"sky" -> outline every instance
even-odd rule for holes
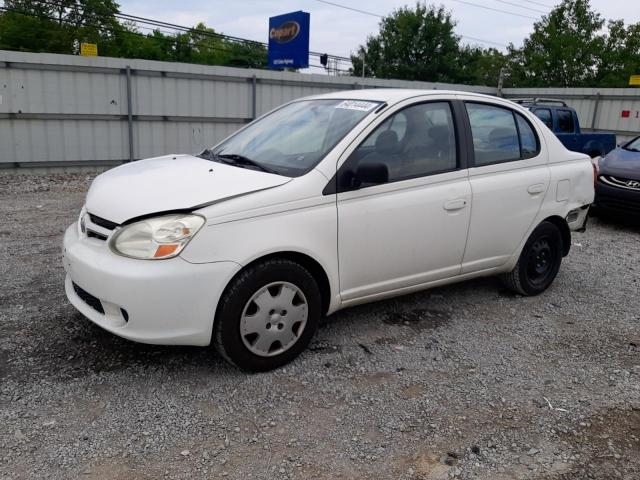
[[[268,17],[293,11],[302,10],[311,13],[310,49],[314,51],[347,57],[366,41],[367,36],[377,34],[380,18],[342,8],[317,0],[117,0],[123,13],[152,18],[191,27],[202,20],[208,26],[224,34],[266,42],[268,35]],[[491,46],[504,50],[502,46],[512,42],[518,47],[532,30],[534,22],[560,2],[556,0],[433,0],[426,3],[443,4],[457,22],[456,33],[463,36],[462,42],[487,47]],[[607,19],[624,19],[626,23],[640,22],[640,0],[591,0],[592,7]],[[370,0],[364,1],[332,0],[330,2],[385,16],[400,6],[415,4],[415,0]],[[518,15],[507,14],[495,10],[504,10]]]

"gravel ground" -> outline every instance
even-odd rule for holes
[[[523,298],[506,292],[495,279],[482,279],[343,311],[326,319],[310,349],[288,367],[266,374],[247,375],[229,366],[210,348],[158,347],[131,343],[106,333],[76,313],[64,298],[60,248],[63,231],[76,217],[91,178],[85,175],[5,176],[0,176],[0,469],[0,478],[94,479],[225,478],[244,479],[577,479],[640,478],[640,227],[594,219],[585,234],[575,234],[573,247],[551,289],[537,298]]]

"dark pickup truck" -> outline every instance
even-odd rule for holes
[[[574,109],[568,106],[564,101],[534,98],[536,99],[518,99],[514,101],[529,109],[549,127],[567,149],[587,154],[593,158],[605,155],[616,147],[616,134],[600,133],[581,133],[578,117]]]

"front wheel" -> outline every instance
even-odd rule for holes
[[[238,275],[230,284],[223,295],[218,308],[214,325],[213,340],[217,349],[225,359],[242,369],[250,371],[267,371],[286,364],[298,356],[308,345],[317,327],[321,313],[321,297],[316,281],[308,271],[297,263],[284,259],[272,259],[249,267]]]
[[[563,249],[562,238],[560,231],[553,223],[546,221],[536,227],[527,241],[516,265],[512,271],[501,276],[503,283],[514,292],[527,296],[537,295],[547,289],[555,278],[561,265]]]

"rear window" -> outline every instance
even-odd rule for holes
[[[507,108],[492,105],[468,102],[466,106],[472,131],[475,165],[480,166],[535,157],[539,151],[539,141],[531,124],[522,115]]]
[[[515,113],[521,142],[521,153],[522,158],[529,158],[538,154],[538,141],[532,127],[524,117],[517,113]]]

